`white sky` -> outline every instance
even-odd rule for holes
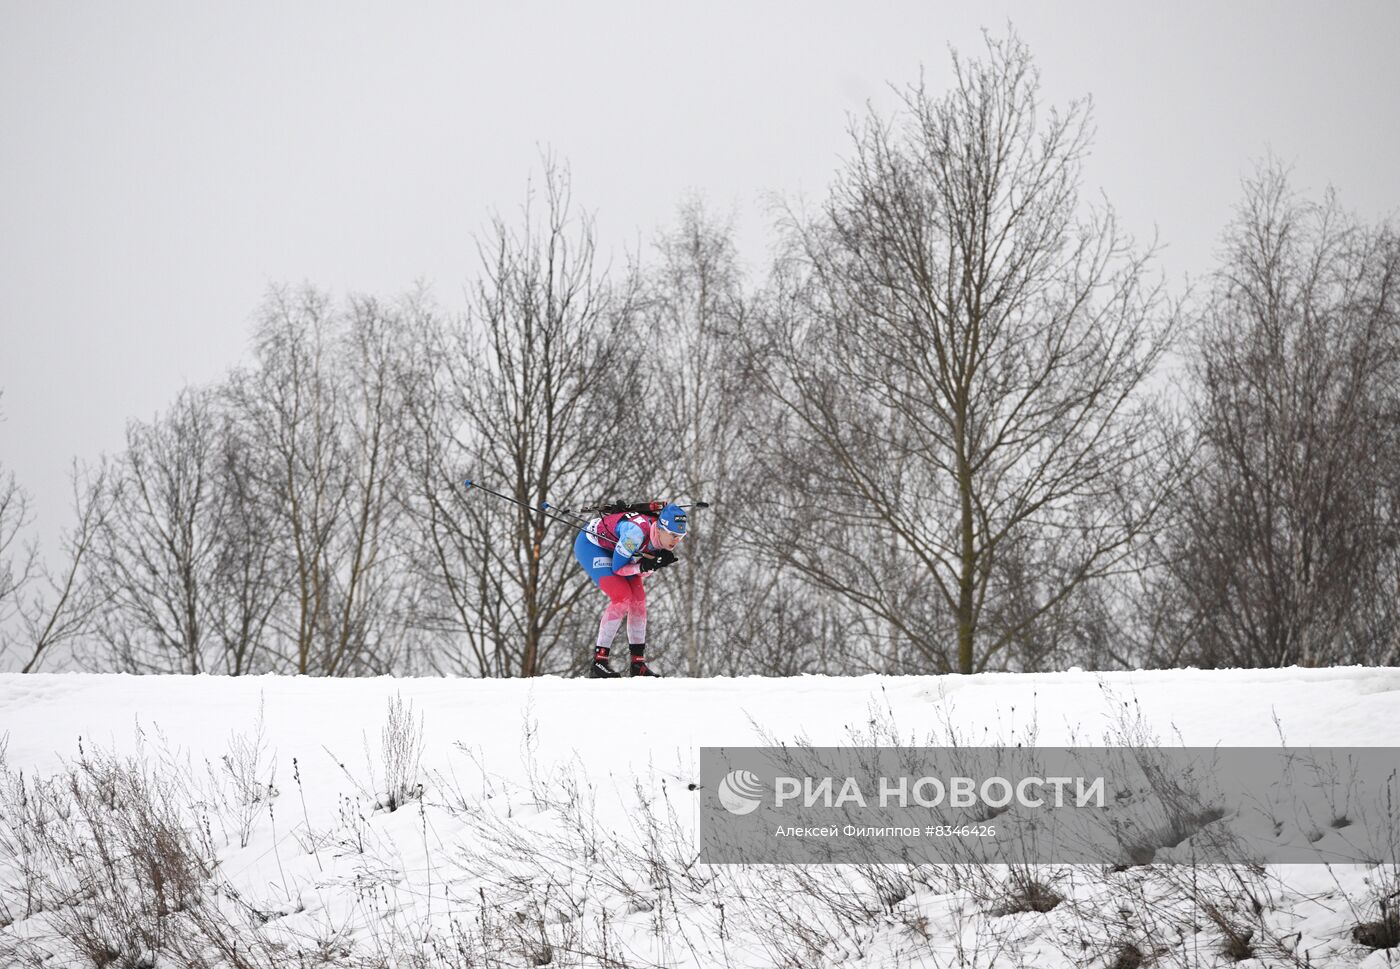
[[[885,82],[945,84],[949,43],[975,54],[983,25],[1000,33],[1010,20],[1036,56],[1050,102],[1092,93],[1098,132],[1084,187],[1105,194],[1139,238],[1159,231],[1169,278],[1205,272],[1244,175],[1269,149],[1292,166],[1301,189],[1337,188],[1343,204],[1372,219],[1400,210],[1400,59],[1400,3],[1341,3],[717,3],[96,3],[0,0],[0,440],[0,460],[34,496],[45,536],[66,523],[68,462],[119,448],[127,418],[150,418],[186,383],[214,380],[244,354],[250,316],[270,281],[391,295],[424,278],[449,308],[474,270],[471,238],[493,210],[514,211],[544,145],[572,164],[576,201],[597,212],[605,245],[618,254],[650,238],[691,190],[738,214],[744,253],[757,264],[764,255],[766,193],[819,197],[846,146],[846,113],[892,102]]]

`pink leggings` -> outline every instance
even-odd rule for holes
[[[627,622],[629,644],[638,645],[646,642],[646,600],[642,577],[638,575],[622,576],[613,574],[598,578],[598,587],[609,596],[609,603],[604,611],[600,624],[597,642],[597,648],[609,648],[624,618]]]

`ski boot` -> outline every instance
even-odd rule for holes
[[[647,677],[659,677],[662,675],[651,670],[648,666],[643,656],[639,652],[634,652],[630,659],[629,670],[629,676],[634,677],[642,676]]]
[[[610,667],[609,662],[610,649],[601,648],[596,651],[588,674],[589,678],[618,678],[621,674]]]

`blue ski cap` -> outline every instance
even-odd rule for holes
[[[674,534],[684,536],[687,531],[687,513],[682,507],[674,503],[669,503],[659,512],[658,521],[661,527]]]

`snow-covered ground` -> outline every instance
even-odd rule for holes
[[[1295,746],[1396,746],[1400,738],[1400,668],[1343,668],[923,677],[668,679],[644,681],[240,678],[53,675],[0,676],[0,781],[0,965],[91,966],[106,938],[112,965],[647,966],[875,966],[1393,965],[1400,949],[1368,949],[1352,935],[1358,925],[1380,919],[1380,898],[1400,888],[1393,867],[1274,866],[1265,871],[1074,868],[708,867],[694,862],[699,748],[784,741],[826,745],[914,743],[1101,745],[1121,739],[1124,704],[1168,746]],[[160,820],[178,815],[190,841],[159,856],[196,860],[191,886],[142,866],[143,846],[123,843],[120,831],[161,830]],[[1041,898],[1028,880],[1064,899],[1045,913],[1015,902]],[[138,815],[127,828],[106,818],[125,812]]]

